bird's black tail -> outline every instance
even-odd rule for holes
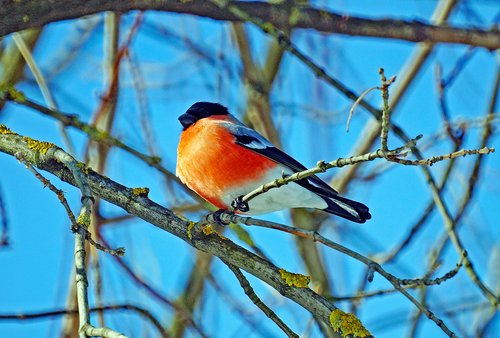
[[[368,207],[361,203],[336,195],[337,196],[330,196],[328,197],[322,196],[329,206],[323,210],[355,222],[359,223],[363,223],[367,220],[371,218],[371,215]]]

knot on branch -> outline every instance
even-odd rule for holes
[[[374,262],[373,262],[368,265],[368,271],[367,278],[368,282],[372,282],[374,278],[374,274],[377,268],[378,264]]]
[[[326,172],[327,168],[328,169],[327,165],[324,160],[321,160],[316,163],[316,167],[322,172]]]

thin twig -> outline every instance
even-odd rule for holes
[[[160,165],[161,159],[156,156],[150,156],[142,153],[125,144],[117,138],[111,135],[105,131],[88,124],[82,121],[75,114],[68,114],[55,110],[46,107],[28,99],[24,100],[17,100],[9,95],[5,95],[5,99],[6,99],[31,108],[43,114],[54,118],[62,122],[66,126],[70,126],[79,130],[85,133],[93,140],[111,146],[115,146],[129,153],[162,173],[168,178],[179,182],[175,174]]]
[[[494,152],[494,148],[486,148],[469,150],[465,149],[449,154],[434,157],[427,159],[411,161],[398,158],[404,150],[414,147],[416,143],[421,137],[421,134],[415,138],[410,140],[408,143],[401,147],[385,152],[381,149],[362,155],[356,156],[352,156],[348,158],[342,158],[326,163],[320,160],[315,167],[283,177],[277,178],[273,181],[265,184],[246,194],[241,200],[247,203],[252,199],[266,192],[271,189],[278,188],[282,186],[314,175],[335,167],[339,168],[347,165],[351,165],[380,158],[384,158],[391,161],[403,164],[416,166],[431,165],[439,161],[473,154],[482,155],[488,154]]]
[[[425,223],[429,220],[430,216],[435,208],[435,204],[432,198],[428,203],[426,208],[420,215],[419,219],[415,223],[410,229],[404,239],[397,245],[391,250],[382,257],[377,257],[376,261],[380,264],[388,263],[394,260],[410,243],[415,237],[418,231],[420,231]],[[441,179],[441,183],[439,186],[439,191],[442,192],[448,182],[448,178],[449,178],[453,168],[456,163],[456,158],[449,161],[444,173]],[[457,151],[460,144],[455,144],[455,151]]]
[[[22,35],[17,32],[12,35],[13,40],[18,48],[26,63],[34,76],[37,83],[43,96],[45,101],[50,108],[56,110],[57,106],[56,102],[49,88],[45,79],[32,54],[30,49],[25,42]],[[59,128],[67,149],[72,153],[75,153],[74,148],[65,127],[62,123],[59,123]]]
[[[241,286],[245,293],[252,302],[268,317],[289,337],[299,337],[296,333],[291,330],[276,314],[273,310],[268,307],[255,293],[252,287],[241,271],[236,267],[230,263],[224,260],[222,260],[234,274],[238,280]]]
[[[459,261],[454,269],[449,271],[442,276],[434,279],[425,278],[417,279],[400,279],[400,284],[403,285],[421,286],[422,285],[428,286],[441,284],[441,283],[454,277],[458,272],[462,266],[464,259],[467,255],[467,252],[463,252],[462,256],[461,256]]]
[[[367,94],[374,90],[378,89],[378,87],[374,87],[370,88],[361,93],[359,97],[352,105],[349,112],[347,121],[346,126],[346,132],[349,132],[349,128],[351,119],[354,113],[354,111],[355,109],[364,98]]]
[[[315,231],[311,231],[295,228],[285,225],[273,222],[256,219],[249,217],[244,217],[225,212],[219,216],[222,221],[229,222],[239,223],[247,225],[253,225],[282,231],[297,236],[305,238],[322,243],[324,245],[349,256],[363,263],[381,275],[387,280],[401,293],[408,299],[421,311],[439,327],[450,337],[456,337],[456,335],[447,327],[445,323],[408,293],[408,292],[402,285],[400,279],[389,273],[374,261],[350,249],[332,241],[324,237]]]
[[[467,189],[464,193],[457,212],[453,218],[446,222],[447,227],[445,236],[440,239],[437,246],[436,252],[431,261],[437,260],[441,255],[450,239],[456,247],[463,247],[457,233],[457,227],[471,201],[475,191],[478,187],[477,182],[479,178],[482,165],[484,162],[482,157],[478,157],[475,162],[471,173],[469,177]],[[500,71],[498,71],[493,87],[492,95],[486,116],[484,130],[481,139],[481,146],[485,146],[493,134],[493,129],[492,122],[494,118],[494,110],[499,96],[500,80]],[[473,281],[481,290],[491,303],[497,308],[500,303],[500,297],[494,294],[483,284],[468,257],[465,257],[464,266]],[[441,211],[443,218],[447,215]]]
[[[405,165],[420,166],[431,166],[436,163],[445,160],[450,160],[459,157],[464,157],[470,155],[484,155],[489,154],[495,152],[495,148],[485,146],[485,147],[478,149],[462,149],[458,151],[451,153],[443,155],[435,156],[430,158],[419,160],[408,160],[399,158],[396,156],[389,156],[387,159],[394,162]]]
[[[394,76],[387,80],[383,68],[379,68],[379,73],[381,80],[381,85],[380,89],[382,94],[383,104],[381,124],[381,147],[382,151],[387,152],[388,150],[388,133],[390,122],[390,108],[388,103],[389,95],[388,90],[391,84],[395,81],[396,77]]]
[[[134,271],[124,260],[119,258],[115,256],[114,260],[120,267],[124,269],[125,273],[137,284],[141,287],[148,293],[156,300],[165,305],[174,309],[179,313],[182,314],[182,320],[188,322],[191,327],[196,331],[199,336],[204,338],[208,337],[197,323],[193,320],[192,316],[188,312],[175,302],[170,300],[162,294],[148,282],[134,272]],[[98,238],[109,247],[109,245],[105,239],[101,236]]]
[[[454,228],[456,223],[452,217],[446,205],[439,189],[430,171],[426,166],[448,158],[452,159],[459,156],[464,156],[472,154],[487,154],[494,152],[494,148],[489,148],[484,145],[481,149],[473,150],[462,150],[446,155],[434,157],[426,160],[422,158],[420,152],[414,145],[411,149],[417,157],[417,161],[412,161],[400,159],[396,157],[390,156],[385,157],[389,160],[404,164],[416,165],[420,164],[425,175],[436,205],[443,219],[446,231],[452,242],[456,250],[461,254],[465,249],[460,238]],[[492,304],[496,308],[500,303],[500,297],[496,295],[484,284],[468,256],[464,256],[464,265],[467,272],[474,284],[480,289],[483,294]],[[388,95],[383,97],[384,105],[388,105]],[[498,89],[498,77],[496,78],[495,93]]]
[[[82,230],[85,234],[85,239],[92,245],[97,248],[97,249],[115,256],[123,256],[125,253],[125,248],[121,247],[115,249],[111,249],[105,246],[98,243],[92,239],[91,234],[86,228],[81,229],[82,227],[77,221],[64,195],[64,192],[56,187],[46,178],[42,175],[28,162],[23,158],[21,154],[18,154],[17,159],[25,164],[25,166],[30,172],[34,174],[36,178],[40,180],[44,186],[49,188],[50,190],[54,192],[65,209],[66,212],[71,223],[71,231],[76,232]]]
[[[82,196],[81,201],[82,205],[76,221],[80,226],[75,233],[75,247],[74,251],[75,263],[76,283],[77,299],[79,319],[79,337],[84,338],[97,332],[97,333],[111,337],[123,337],[115,331],[105,328],[96,328],[90,324],[90,318],[88,298],[88,282],[85,265],[86,265],[85,258],[86,255],[85,248],[86,231],[90,224],[90,219],[94,198],[86,175],[82,170],[82,165],[69,154],[63,150],[50,143],[37,141],[26,137],[22,139],[28,148],[36,152],[37,156],[37,161],[44,160],[48,161],[50,160],[58,162],[65,166],[71,174],[76,186],[80,189]],[[25,158],[20,151],[15,153],[16,158]],[[9,134],[20,137],[14,133],[9,131]]]
[[[163,327],[159,320],[154,317],[147,309],[135,305],[127,304],[119,304],[115,305],[108,305],[90,308],[90,312],[106,311],[121,311],[126,310],[135,312],[148,319],[157,330],[162,338],[168,338],[169,336],[168,332]],[[22,321],[27,320],[33,320],[71,314],[77,314],[77,310],[65,309],[60,309],[58,310],[52,310],[27,313],[5,314],[0,314],[0,321],[5,321],[18,320]]]
[[[429,42],[423,42],[418,44],[413,53],[398,73],[398,80],[393,88],[393,92],[390,98],[389,105],[392,112],[394,112],[410,87],[413,81],[418,78],[418,73],[428,58],[436,44]],[[380,136],[380,122],[372,120],[368,122],[362,133],[363,137],[359,139],[354,147],[352,153],[357,154],[362,154],[370,151],[374,143]],[[445,24],[449,16],[458,2],[457,0],[440,0],[435,9],[431,18],[432,23],[438,25]],[[359,166],[350,166],[335,179],[335,185],[340,192],[344,191],[348,183],[356,176]],[[406,135],[393,129],[396,135],[403,140],[407,140]],[[395,126],[393,121],[391,127]],[[418,159],[418,151],[416,155]]]

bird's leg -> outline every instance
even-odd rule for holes
[[[232,201],[231,206],[236,210],[238,210],[242,212],[248,212],[250,209],[248,203],[248,202],[243,201],[243,195],[241,195],[237,197]]]

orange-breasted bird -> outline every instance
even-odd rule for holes
[[[335,190],[315,175],[268,191],[252,199],[246,204],[240,204],[242,196],[261,186],[278,178],[308,169],[299,162],[274,146],[271,142],[255,131],[247,127],[228,112],[227,108],[217,103],[197,102],[178,118],[183,127],[178,148],[176,173],[182,182],[204,199],[220,209],[232,210],[236,207],[235,212],[248,215],[256,215],[284,209],[302,207],[320,209],[358,223],[362,223],[371,218],[368,207],[361,203],[339,196]]]

